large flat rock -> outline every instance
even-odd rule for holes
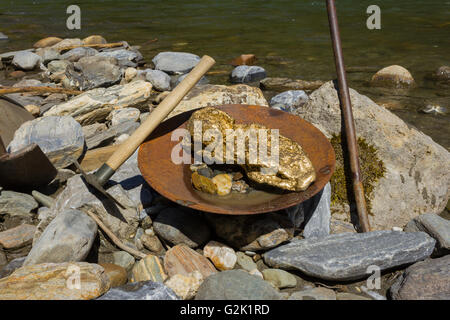
[[[436,241],[423,232],[409,233],[394,231],[375,231],[366,233],[347,233],[332,235],[322,238],[314,238],[294,241],[274,249],[264,254],[264,262],[272,267],[287,269],[299,270],[308,275],[327,280],[336,280],[336,281],[361,279],[370,275],[366,273],[369,266],[375,265],[384,270],[422,260],[430,256]]]

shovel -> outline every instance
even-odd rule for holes
[[[74,162],[85,179],[86,182],[99,192],[119,205],[123,207],[118,201],[109,195],[103,187],[115,172],[138,148],[141,144],[150,134],[167,116],[178,104],[184,97],[195,85],[201,78],[215,63],[214,59],[205,55],[183,80],[158,106],[142,124],[138,128],[110,157],[94,174],[86,174],[81,168],[78,163]]]

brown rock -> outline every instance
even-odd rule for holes
[[[9,75],[9,77],[14,78],[16,79],[21,78],[27,74],[25,72],[20,70],[17,70],[12,72]]]
[[[58,43],[63,40],[63,39],[56,37],[47,37],[36,42],[33,46],[35,48],[40,48],[49,47],[54,45]]]
[[[110,263],[99,263],[99,265],[103,267],[105,271],[105,272],[109,278],[110,279],[111,287],[117,287],[126,284],[127,280],[127,273],[126,269],[118,265]]]
[[[144,247],[153,252],[157,254],[162,254],[165,250],[161,242],[157,236],[156,235],[152,235],[146,234],[144,233],[141,237],[140,239]]]
[[[94,299],[108,291],[110,287],[110,281],[104,270],[100,265],[83,262],[77,262],[75,263],[65,263],[57,264],[49,263],[26,266],[18,269],[9,276],[0,280],[0,300],[83,300]]]
[[[32,242],[36,227],[32,225],[23,224],[14,228],[1,232],[0,233],[0,246],[6,249],[14,249],[22,247],[32,243]]]
[[[297,80],[286,78],[274,78],[268,77],[260,81],[260,85],[261,89],[266,90],[277,91],[282,92],[280,91],[297,90],[304,90],[308,91],[317,89],[325,83],[322,81],[308,81],[296,79]]]
[[[411,74],[408,70],[401,66],[395,65],[390,66],[380,70],[373,76],[370,83],[374,86],[400,88],[405,88],[414,86],[415,82]]]
[[[150,254],[143,259],[136,263],[132,271],[132,282],[146,281],[163,282],[168,278],[161,263],[158,257]]]
[[[231,65],[235,66],[244,65],[253,65],[256,61],[257,60],[255,55],[253,54],[243,54],[238,57],[234,59],[231,61]]]
[[[171,277],[177,274],[188,276],[191,272],[198,271],[206,278],[211,275],[217,272],[212,263],[205,257],[183,244],[180,244],[175,246],[168,250],[165,256],[164,263],[165,269],[170,277]]]
[[[84,39],[82,41],[84,45],[104,44],[108,43],[107,42],[106,39],[99,35],[92,35],[88,37],[87,37]]]

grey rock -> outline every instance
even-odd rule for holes
[[[154,221],[153,226],[154,230],[157,235],[175,245],[183,243],[192,248],[195,248],[207,242],[210,238],[210,230],[200,213],[189,213],[177,208],[169,208],[162,210]]]
[[[108,292],[96,300],[180,300],[180,298],[169,288],[163,284],[158,282],[148,281],[143,281],[139,282],[129,283],[128,284],[118,287],[110,289]]]
[[[262,271],[263,277],[264,275],[264,280],[268,281],[269,282],[275,286],[280,289],[285,288],[289,288],[296,287],[297,283],[297,279],[291,274],[283,270],[279,269],[270,269],[270,268]]]
[[[272,285],[258,277],[251,275],[244,271],[240,270],[231,270],[214,274],[206,278],[201,285],[195,298],[195,300],[278,300],[281,298],[279,294],[272,286]]]
[[[40,48],[36,50],[36,54],[40,56],[43,64],[47,64],[52,61],[55,60],[59,60],[61,57],[58,51],[52,48],[48,47],[44,48]]]
[[[74,86],[79,88],[82,90],[88,90],[100,87],[107,87],[119,83],[122,77],[122,73],[119,66],[118,59],[97,55],[95,56],[87,56],[82,58],[75,64],[75,68],[81,71],[81,74],[71,74],[71,80]]]
[[[23,266],[24,260],[25,262],[26,257],[19,257],[21,258],[16,258],[11,261],[5,266],[1,269],[0,270],[0,279],[3,278],[7,277],[13,273],[16,269],[18,269]]]
[[[330,226],[331,212],[330,208],[331,198],[331,186],[328,182],[321,193],[312,198],[302,204],[304,208],[305,212],[305,225],[302,234],[304,238],[320,237],[324,237],[330,234]]]
[[[199,56],[190,53],[178,52],[161,52],[155,56],[152,61],[155,65],[155,69],[163,71],[169,74],[182,74],[187,73],[193,69],[197,64],[200,60]]]
[[[124,268],[128,271],[131,271],[135,263],[135,258],[127,252],[125,251],[117,251],[113,253],[113,263],[120,266]]]
[[[290,90],[281,93],[273,97],[270,101],[271,106],[278,104],[282,105],[281,109],[282,111],[291,112],[305,104],[308,100],[308,95],[302,90]]]
[[[437,254],[443,254],[447,253],[450,249],[450,221],[443,218],[435,214],[432,213],[428,214],[423,214],[415,218],[408,223],[404,229],[405,232],[415,232],[422,231],[428,234],[436,240],[436,244]]]
[[[159,91],[166,91],[171,89],[170,83],[171,79],[169,75],[162,71],[158,70],[153,70],[150,69],[146,70],[146,77],[147,81],[151,82],[154,88]]]
[[[237,67],[232,71],[231,76],[231,82],[236,83],[246,83],[255,82],[263,79],[267,77],[266,72],[262,67],[256,66],[252,66],[242,65]]]
[[[110,57],[114,58],[118,60],[118,64],[123,68],[124,67],[136,67],[140,58],[139,54],[133,51],[124,49],[120,49],[118,50],[103,52],[102,52],[96,55],[99,57]]]
[[[71,116],[50,116],[35,119],[24,123],[20,127],[15,133],[13,139],[8,146],[7,150],[11,153],[19,150],[33,143],[38,144],[41,149],[55,166],[57,168],[63,168],[72,164],[72,158],[78,159],[83,152],[84,144],[84,138],[81,125],[75,121]]]
[[[366,233],[347,233],[332,235],[322,238],[313,238],[301,240],[296,240],[272,250],[263,255],[266,264],[273,267],[285,269],[296,269],[308,275],[327,280],[355,280],[369,276],[366,272],[369,266],[376,265],[382,270],[416,262],[424,259],[430,256],[436,241],[423,232],[409,233],[394,231],[375,231]]]
[[[88,139],[103,131],[107,130],[107,128],[106,124],[102,123],[95,123],[93,124],[87,125],[82,127],[84,138],[85,136],[86,144],[88,140]]]
[[[0,33],[0,40],[8,40],[9,39],[8,36],[1,32]]]
[[[24,79],[14,84],[13,87],[17,87],[34,86],[44,86],[44,84],[40,81],[36,79]]]
[[[23,265],[30,265],[44,263],[51,263],[74,262],[83,261],[87,256],[91,248],[97,233],[97,225],[95,221],[82,211],[70,209],[63,211],[55,217],[45,229],[38,241],[34,244]]]
[[[450,300],[450,255],[445,256],[440,258],[427,260],[414,264],[406,269],[404,272],[390,288],[390,293],[393,299],[398,300]]]
[[[0,190],[0,214],[6,214],[4,213],[13,214],[26,215],[37,208],[38,208],[38,204],[34,198],[30,195],[16,192],[12,191]]]
[[[32,52],[24,51],[22,51],[15,54],[13,60],[12,59],[12,64],[17,67],[24,70],[32,70],[39,66],[41,62],[41,57],[38,55]]]
[[[209,84],[209,81],[206,76],[202,76],[199,81],[198,81],[196,85],[204,85]],[[178,77],[177,78],[175,82],[174,87],[176,86],[184,80],[187,76],[187,74],[185,74]]]
[[[239,266],[243,269],[249,272],[254,270],[257,269],[257,265],[256,264],[251,257],[242,252],[236,252],[237,260],[236,262],[238,266]]]
[[[33,49],[26,49],[28,50],[13,51],[0,54],[0,59],[5,60],[13,59],[16,54],[26,52],[32,52],[35,50]]]
[[[123,108],[121,109],[113,110],[110,114],[107,119],[111,121],[111,125],[114,126],[127,121],[135,121],[135,122],[139,120],[140,112],[138,109],[134,108]]]
[[[61,59],[73,62],[77,62],[79,60],[84,57],[92,56],[97,55],[98,51],[92,48],[86,47],[79,47],[70,50],[61,55]]]
[[[86,143],[87,149],[91,149],[102,146],[106,144],[110,143],[117,137],[123,134],[130,134],[134,132],[139,126],[138,122],[132,121],[128,121],[122,122],[118,124],[96,134],[86,139]]]
[[[73,63],[69,61],[65,60],[55,60],[48,63],[47,68],[49,73],[65,73],[69,68],[73,68]]]
[[[319,287],[315,288],[313,288],[301,291],[299,291],[292,293],[288,300],[336,300],[336,295],[334,291],[330,289]]]

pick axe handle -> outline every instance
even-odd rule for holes
[[[201,78],[214,64],[215,60],[209,56],[205,55],[195,67],[158,106],[150,115],[126,141],[111,156],[100,168],[95,174],[101,185],[103,185],[114,173],[137,149],[141,144],[150,134],[167,116],[179,103],[184,97],[195,85]]]

